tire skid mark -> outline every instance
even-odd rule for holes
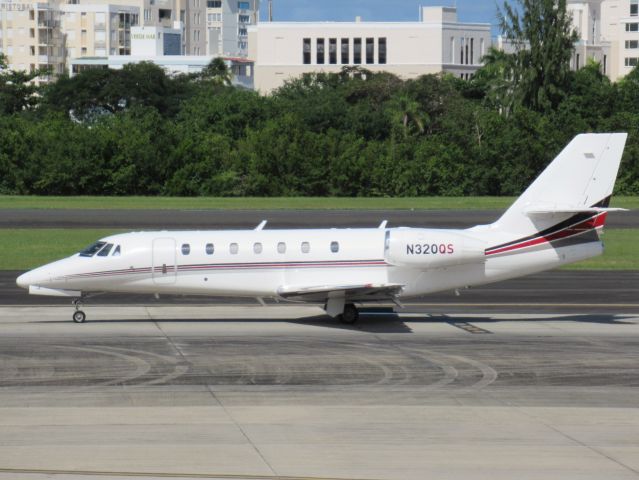
[[[109,355],[122,359],[135,365],[136,369],[133,373],[117,379],[111,380],[80,388],[86,389],[98,387],[122,384],[132,381],[147,374],[152,368],[150,364],[144,360],[137,357],[103,349],[101,348],[79,347],[71,346],[51,345],[52,348],[69,349],[79,351]]]
[[[427,350],[429,354],[446,358],[453,360],[458,363],[470,365],[480,371],[483,377],[478,381],[468,386],[462,386],[460,390],[479,390],[493,383],[498,377],[498,372],[488,365],[480,361],[463,356],[454,354],[448,354]],[[425,352],[424,348],[419,350],[410,349],[411,351],[418,352]],[[451,364],[450,367],[454,368]]]
[[[173,371],[160,377],[135,384],[134,386],[154,385],[163,384],[180,377],[189,371],[190,365],[181,364],[179,359],[165,355],[157,354],[149,351],[108,346],[109,347],[100,347],[123,352],[131,352],[156,358],[174,366]]]

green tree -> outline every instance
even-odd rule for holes
[[[29,73],[19,70],[13,70],[8,67],[6,56],[0,52],[0,113],[5,114],[11,114],[31,108],[38,103],[38,98],[36,95],[38,88],[35,79],[47,72],[44,70],[36,70]]]
[[[556,107],[566,96],[569,81],[570,61],[574,48],[574,43],[578,38],[577,33],[572,28],[571,18],[566,9],[566,0],[517,0],[518,8],[506,2],[498,13],[501,28],[506,38],[512,42],[515,52],[507,57],[510,62],[510,67],[504,70],[507,80],[511,83],[516,103],[541,111],[548,111]]]
[[[223,86],[227,86],[231,85],[232,78],[232,74],[223,58],[217,57],[211,60],[208,65],[204,68],[200,74],[201,78]]]

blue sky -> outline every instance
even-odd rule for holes
[[[279,21],[353,21],[357,15],[361,15],[364,21],[417,21],[419,5],[436,6],[440,5],[449,6],[454,5],[453,0],[321,0],[273,0],[274,14],[274,20]],[[497,4],[494,0],[457,0],[458,17],[461,21],[491,23],[495,30]],[[262,6],[262,19],[266,20],[266,15],[268,0],[261,0]],[[503,0],[499,0],[500,7]]]

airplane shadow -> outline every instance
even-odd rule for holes
[[[413,329],[408,324],[447,324],[467,331],[471,333],[492,333],[486,329],[489,325],[513,321],[509,318],[496,318],[489,316],[478,317],[474,316],[438,314],[413,314],[408,318],[389,309],[361,309],[359,321],[353,325],[344,324],[326,315],[319,315],[294,319],[284,319],[272,318],[262,319],[248,318],[188,319],[148,319],[144,318],[103,320],[86,320],[91,324],[110,323],[134,324],[172,322],[170,321],[189,323],[214,324],[237,323],[262,324],[266,322],[272,322],[328,328],[348,331],[374,333],[413,333]],[[516,323],[547,322],[573,322],[614,325],[636,325],[635,321],[624,320],[637,318],[631,315],[597,314],[570,314],[539,318],[517,318]],[[28,323],[55,324],[69,324],[72,320],[58,320],[50,321],[39,320]]]

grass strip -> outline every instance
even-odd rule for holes
[[[49,196],[0,196],[0,209],[163,209],[202,210],[222,209],[235,210],[243,209],[260,210],[282,210],[365,209],[405,210],[444,209],[505,209],[514,201],[514,197],[428,197],[382,198],[300,197],[285,198],[281,197],[263,198],[250,197],[242,198],[196,197],[103,197],[85,196],[71,197]],[[622,208],[639,208],[639,195],[628,197],[613,197],[612,206]]]
[[[113,234],[122,232],[122,230],[98,229],[0,229],[0,270],[27,270],[70,255],[98,239]],[[639,229],[609,229],[604,233],[605,252],[602,256],[564,267],[568,269],[630,270],[639,270]]]

